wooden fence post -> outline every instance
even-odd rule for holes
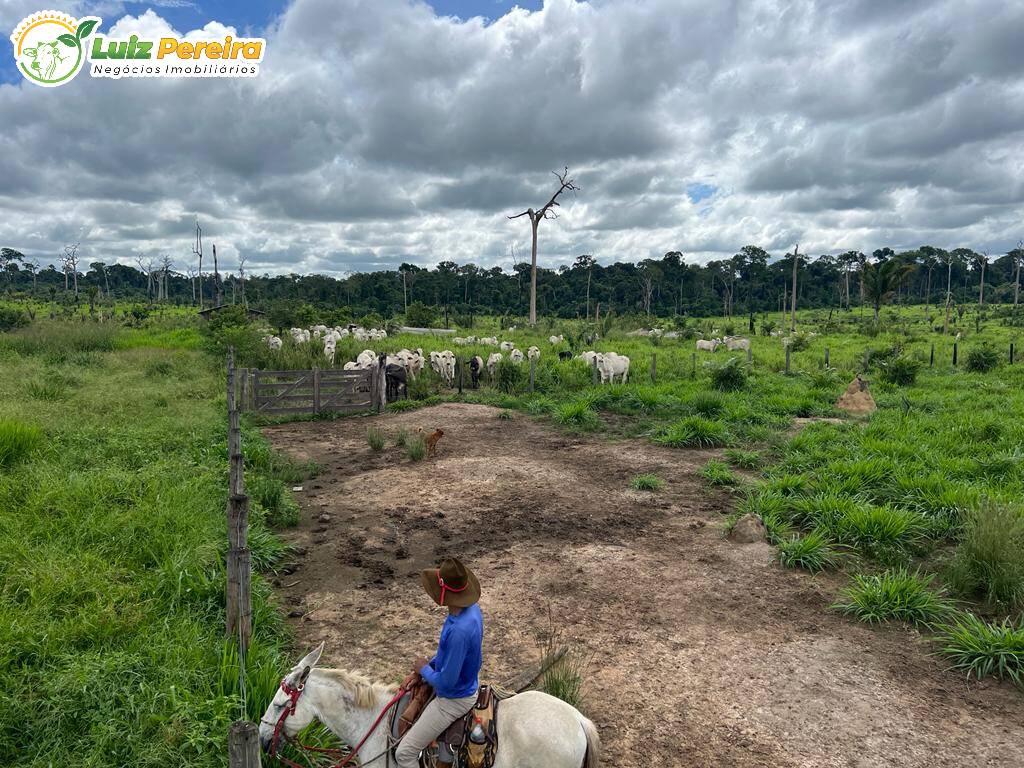
[[[456,366],[458,374],[457,378],[457,382],[458,392],[461,395],[463,392],[463,362],[460,357],[456,357]]]
[[[1011,366],[1014,362],[1014,342],[1010,342],[1009,349],[1009,363]]]
[[[824,347],[824,366],[826,369],[829,368],[830,362],[830,351],[828,347]]]
[[[791,364],[791,349],[790,345],[786,345],[785,350],[785,374],[788,375],[790,374]]]
[[[599,381],[599,375],[597,361],[596,356],[592,361],[592,383],[596,385]]]
[[[694,378],[696,377],[696,353],[692,351],[691,356],[691,377]]]
[[[320,369],[315,366],[312,371],[313,375],[313,407],[314,413],[319,413],[321,409],[321,397],[320,393],[321,381]]]
[[[529,386],[530,388],[529,390],[532,395],[535,390],[535,381],[536,363],[536,359],[531,357],[530,360]]]
[[[249,500],[244,491],[244,462],[241,443],[240,419],[235,396],[235,377],[234,356],[232,348],[227,355],[227,398],[228,420],[229,486],[227,513],[227,529],[228,537],[226,603],[227,608],[226,625],[226,635],[238,638],[240,655],[243,660],[251,637],[252,625],[251,590],[251,553],[247,545],[249,509]]]
[[[652,353],[652,357],[650,369],[650,373],[651,383],[654,384],[656,383],[656,353]]]
[[[934,367],[935,351],[935,346],[934,341],[931,345],[930,350],[929,367]]]
[[[748,346],[746,350],[746,357],[748,365],[752,364],[752,348]]]
[[[958,343],[954,341],[953,347],[952,360],[952,364],[955,368],[958,363]]]
[[[229,768],[261,768],[261,760],[258,727],[253,723],[242,721],[237,721],[230,726],[228,736]]]

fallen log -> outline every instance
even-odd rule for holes
[[[502,682],[499,687],[509,691],[521,692],[531,687],[546,672],[563,658],[567,651],[567,647],[563,646],[554,652],[543,657],[538,664]]]

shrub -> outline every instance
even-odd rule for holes
[[[726,427],[721,421],[695,416],[690,416],[673,423],[662,429],[660,433],[654,438],[656,442],[676,447],[693,447],[704,448],[724,445],[728,440],[728,433]]]
[[[887,506],[859,506],[850,510],[835,523],[840,540],[857,546],[864,554],[884,562],[900,557],[910,547],[917,543],[924,531],[924,525],[921,516],[914,512]]]
[[[14,307],[4,306],[0,306],[0,331],[8,331],[27,326],[30,322],[29,316],[21,310]]]
[[[395,446],[400,447],[404,447],[407,445],[408,437],[408,430],[404,427],[400,427],[397,432],[394,441]]]
[[[413,301],[408,307],[405,320],[407,325],[413,327],[432,327],[438,321],[438,314],[436,308],[427,306],[422,301]]]
[[[738,480],[726,463],[715,459],[711,459],[704,466],[701,473],[704,478],[710,485],[717,486],[726,486],[735,485]]]
[[[266,513],[266,522],[271,525],[281,527],[287,527],[297,525],[299,521],[299,511],[298,507],[288,492],[281,479],[257,474],[247,478],[246,488],[248,493]]]
[[[747,384],[747,372],[745,364],[737,357],[733,357],[721,364],[709,363],[710,373],[712,384],[716,389],[723,391],[733,391],[741,389]]]
[[[385,446],[386,440],[383,430],[378,427],[370,427],[367,431],[367,441],[371,449],[375,452],[382,452]]]
[[[762,457],[757,451],[753,451],[740,449],[726,449],[724,453],[727,460],[734,466],[743,469],[753,470],[759,468],[762,462]]]
[[[631,482],[631,486],[634,490],[643,491],[660,491],[664,486],[664,481],[657,475],[648,473],[634,476]]]
[[[497,365],[496,378],[497,387],[500,391],[507,394],[515,393],[520,389],[526,379],[525,366],[520,364],[515,364],[508,360],[503,360]]]
[[[1001,623],[988,623],[970,613],[961,615],[953,622],[942,627],[938,638],[941,645],[940,652],[951,660],[953,669],[964,671],[970,677],[981,679],[988,676],[1011,680],[1019,686],[1024,685],[1024,617],[1019,618],[1015,625],[1008,617]]]
[[[952,609],[942,594],[931,590],[931,577],[923,575],[919,571],[911,572],[903,567],[872,575],[858,574],[853,577],[853,585],[843,590],[844,602],[837,603],[833,607],[864,622],[875,623],[894,619],[917,625],[929,625],[947,616]]]
[[[425,440],[422,436],[417,436],[408,440],[406,447],[406,456],[412,461],[421,461],[426,455],[427,450]]]
[[[10,467],[29,456],[38,446],[42,442],[43,434],[39,428],[16,420],[0,420],[0,468]]]
[[[508,410],[500,410],[496,417],[500,420],[513,420],[513,413]]]
[[[965,517],[962,536],[949,569],[949,582],[955,591],[964,596],[983,599],[993,606],[1005,609],[1012,608],[1024,601],[1024,517],[1019,510],[1005,504],[984,503],[978,507],[969,511]]]
[[[899,386],[909,386],[914,384],[922,364],[915,358],[905,355],[901,355],[880,363],[879,369],[879,377],[882,381]]]
[[[991,371],[999,365],[1000,361],[1000,353],[993,347],[987,344],[983,344],[972,348],[966,353],[965,366],[966,370],[972,372],[985,373]]]
[[[836,567],[837,561],[835,552],[827,538],[817,532],[812,532],[803,536],[781,541],[779,545],[779,559],[781,564],[788,567],[798,567],[813,573]]]
[[[800,332],[795,332],[784,339],[784,344],[790,348],[792,352],[797,352],[807,350],[811,345],[811,337],[804,333]]]

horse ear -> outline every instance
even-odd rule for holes
[[[325,643],[321,642],[318,646],[308,653],[294,668],[294,670],[303,670],[302,678],[304,679],[312,668],[316,666],[322,654]]]

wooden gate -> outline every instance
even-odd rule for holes
[[[246,410],[267,415],[332,412],[353,412],[380,409],[383,386],[382,372],[375,366],[371,369],[352,371],[337,369],[287,370],[241,370],[242,390],[240,400]]]

